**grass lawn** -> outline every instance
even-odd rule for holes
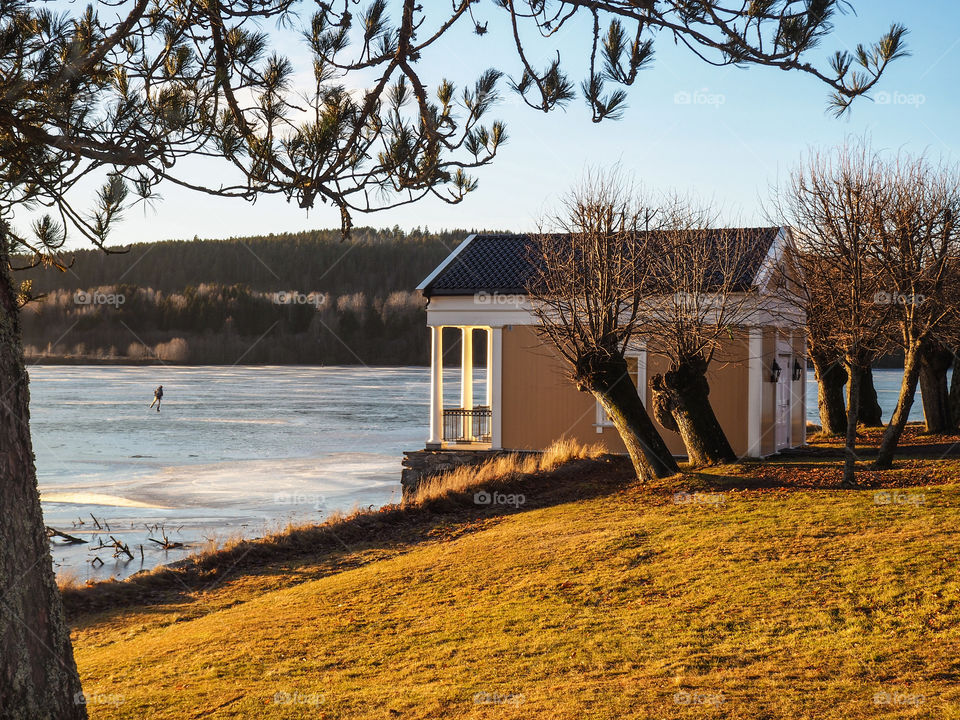
[[[600,457],[514,478],[504,489],[526,495],[520,509],[473,506],[469,494],[439,515],[417,515],[403,526],[416,540],[348,540],[334,549],[234,572],[227,568],[147,603],[74,616],[76,654],[92,718],[754,718],[960,718],[960,464],[955,460],[912,459],[887,475],[865,478],[872,488],[840,490],[834,460],[789,459],[770,465],[745,464],[680,477],[653,487],[632,483],[624,460]]]

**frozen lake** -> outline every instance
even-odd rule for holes
[[[317,522],[333,511],[380,505],[400,499],[401,451],[422,448],[427,435],[429,376],[427,368],[303,367],[144,367],[38,366],[31,368],[32,430],[46,524],[92,541],[82,546],[53,545],[53,555],[58,571],[82,579],[121,576],[180,558],[205,546],[209,540],[259,536],[293,522]],[[881,402],[887,417],[895,404],[900,371],[879,369],[875,374]],[[111,550],[91,550],[102,539],[108,542],[110,534],[129,545],[137,557],[132,561],[114,560]],[[147,538],[159,539],[164,527],[170,540],[185,543],[184,549],[165,551]],[[148,410],[154,386],[164,384],[165,396],[162,412]],[[811,372],[808,385],[808,418],[816,423],[816,390]],[[448,404],[457,396],[457,370],[452,369],[445,384]],[[918,397],[911,419],[923,418]],[[475,384],[478,395],[483,392],[481,370]],[[97,556],[106,564],[94,568],[90,562]]]
[[[318,521],[333,511],[387,503],[400,498],[401,451],[422,447],[427,435],[428,372],[422,368],[309,367],[130,367],[40,366],[31,368],[32,430],[46,524],[96,541],[111,534],[130,545],[137,557],[133,562],[115,562],[110,551],[91,552],[89,546],[53,546],[58,571],[69,570],[80,579],[128,574],[140,569],[139,545],[144,545],[144,568],[175,560],[216,538],[255,537],[293,522]],[[160,539],[159,529],[146,531],[158,524],[166,528],[168,538],[188,544],[182,551],[164,551],[146,538]],[[154,386],[164,384],[163,412],[148,410]],[[95,555],[107,564],[96,570],[89,565]],[[98,532],[91,514],[105,529]]]

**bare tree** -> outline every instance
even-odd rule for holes
[[[957,423],[954,418],[947,375],[955,360],[955,351],[939,342],[933,342],[921,353],[919,379],[925,424],[925,432],[930,433],[944,433],[956,428]]]
[[[896,408],[886,430],[874,465],[878,468],[890,467],[913,402],[925,354],[939,346],[953,346],[959,340],[956,336],[958,309],[957,295],[960,258],[960,227],[956,224],[960,213],[960,174],[955,167],[933,164],[926,159],[899,155],[888,163],[883,179],[883,212],[875,229],[876,241],[869,251],[871,261],[879,264],[881,284],[880,299],[889,304],[904,354],[904,372]]]
[[[832,346],[821,303],[814,297],[804,296],[805,327],[807,338],[807,353],[814,367],[818,394],[818,412],[823,432],[832,435],[846,435],[846,406],[844,388],[848,381],[848,374],[843,364],[841,354]],[[882,410],[879,404],[871,367],[864,367],[860,374],[860,406],[858,412],[858,422],[872,428],[882,426]],[[809,270],[814,273],[815,258],[811,257],[808,261],[810,265]]]
[[[653,208],[642,200],[617,170],[607,173],[591,173],[563,199],[559,213],[544,232],[535,235],[530,259],[533,267],[527,290],[539,321],[538,333],[553,345],[569,366],[571,379],[580,390],[592,393],[608,414],[622,438],[639,478],[665,477],[678,472],[678,466],[650,418],[631,378],[625,354],[635,341],[647,262],[646,247],[641,231],[653,213]]]
[[[890,321],[893,306],[881,303],[883,287],[878,265],[872,254],[876,244],[876,232],[883,218],[885,166],[865,143],[852,143],[827,154],[813,153],[805,163],[795,169],[776,199],[780,214],[792,229],[794,244],[789,262],[783,265],[797,291],[795,302],[807,312],[815,308],[814,340],[834,349],[848,376],[846,407],[844,482],[852,485],[855,480],[857,431],[860,406],[860,384],[864,372],[888,345]]]
[[[696,465],[732,462],[735,455],[709,401],[708,369],[716,356],[725,361],[745,361],[746,357],[733,357],[730,353],[730,340],[762,310],[762,300],[755,291],[749,269],[760,266],[754,231],[739,229],[710,230],[716,214],[674,195],[658,207],[658,229],[643,234],[647,261],[645,284],[640,293],[638,330],[649,340],[648,351],[669,361],[669,370],[651,378],[650,385],[659,409],[670,411],[673,426],[683,439],[690,461]]]

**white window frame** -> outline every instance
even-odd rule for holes
[[[625,358],[636,358],[637,364],[637,385],[638,395],[646,407],[646,393],[647,389],[646,376],[647,353],[645,344],[641,344],[636,350],[629,350],[623,354]],[[613,428],[614,424],[607,414],[599,400],[595,400],[596,414],[594,425],[598,434],[603,433],[605,428]]]

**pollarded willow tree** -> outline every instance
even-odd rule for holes
[[[569,375],[579,390],[591,393],[607,413],[623,441],[639,479],[645,480],[673,475],[680,469],[650,418],[630,374],[626,355],[636,341],[641,319],[641,300],[647,281],[650,248],[644,231],[657,215],[656,206],[645,199],[616,171],[605,173],[588,173],[584,180],[563,199],[557,214],[534,236],[529,259],[532,270],[526,289],[539,322],[537,331],[567,363]]]
[[[781,270],[794,292],[785,296],[807,313],[808,338],[830,349],[833,358],[842,363],[848,377],[846,402],[844,483],[855,483],[857,430],[860,405],[860,380],[875,358],[890,347],[893,305],[877,302],[883,298],[884,284],[879,264],[874,258],[878,227],[882,226],[885,210],[884,184],[885,168],[881,159],[864,144],[851,144],[829,153],[812,153],[805,163],[794,169],[786,185],[779,190],[778,203],[781,220],[792,229],[793,245]]]
[[[871,260],[879,266],[883,291],[882,300],[890,304],[897,343],[904,352],[904,371],[896,408],[886,429],[874,465],[878,468],[889,468],[908,419],[923,366],[923,358],[938,349],[954,347],[960,342],[960,218],[960,170],[953,166],[933,163],[924,157],[914,158],[901,154],[886,161],[883,182],[884,211],[871,254]],[[947,382],[943,367],[943,386]]]
[[[667,370],[652,377],[650,381],[661,423],[681,434],[690,462],[699,465],[732,462],[736,457],[710,403],[707,373],[713,361],[745,361],[746,357],[730,356],[729,341],[764,310],[762,299],[756,291],[748,269],[759,267],[757,236],[764,232],[750,229],[711,229],[713,212],[673,197],[658,208],[658,230],[643,235],[649,261],[644,285],[640,296],[640,330],[649,339],[648,352],[663,357],[668,363]]]
[[[625,89],[652,60],[655,39],[664,34],[711,64],[768,66],[814,76],[832,88],[831,105],[838,113],[874,86],[889,63],[903,54],[904,28],[896,24],[875,43],[834,53],[822,68],[810,61],[807,53],[830,33],[832,18],[846,0],[756,0],[728,5],[710,0],[501,0],[487,4],[457,0],[442,8],[413,0],[319,2],[298,17],[295,0],[124,0],[96,3],[79,10],[35,0],[0,0],[0,399],[0,584],[4,589],[0,629],[0,708],[13,718],[84,718],[84,704],[75,701],[79,687],[44,535],[30,441],[27,381],[20,342],[18,308],[31,297],[29,287],[16,287],[10,274],[10,258],[31,253],[36,262],[61,263],[58,252],[72,233],[105,249],[109,230],[133,203],[155,200],[161,181],[216,195],[249,199],[276,193],[306,209],[325,202],[339,209],[343,231],[349,232],[352,213],[374,211],[431,196],[457,203],[477,185],[469,170],[491,162],[506,138],[503,124],[485,122],[503,72],[515,73],[509,84],[530,106],[546,112],[565,105],[578,93],[559,51],[561,30],[582,22],[562,43],[586,57],[590,68],[580,88],[595,121],[620,117],[626,106]],[[489,69],[457,89],[451,81],[424,82],[422,72],[431,54],[446,60],[442,40],[464,26],[480,36],[499,34],[516,48],[508,67]],[[303,87],[290,60],[270,51],[270,38],[262,23],[275,20],[299,28],[313,58],[309,84]],[[229,172],[210,182],[180,171],[187,156],[225,159]],[[74,190],[88,177],[104,183],[90,206],[77,205]],[[537,43],[554,52],[546,67],[535,67],[530,58]]]

